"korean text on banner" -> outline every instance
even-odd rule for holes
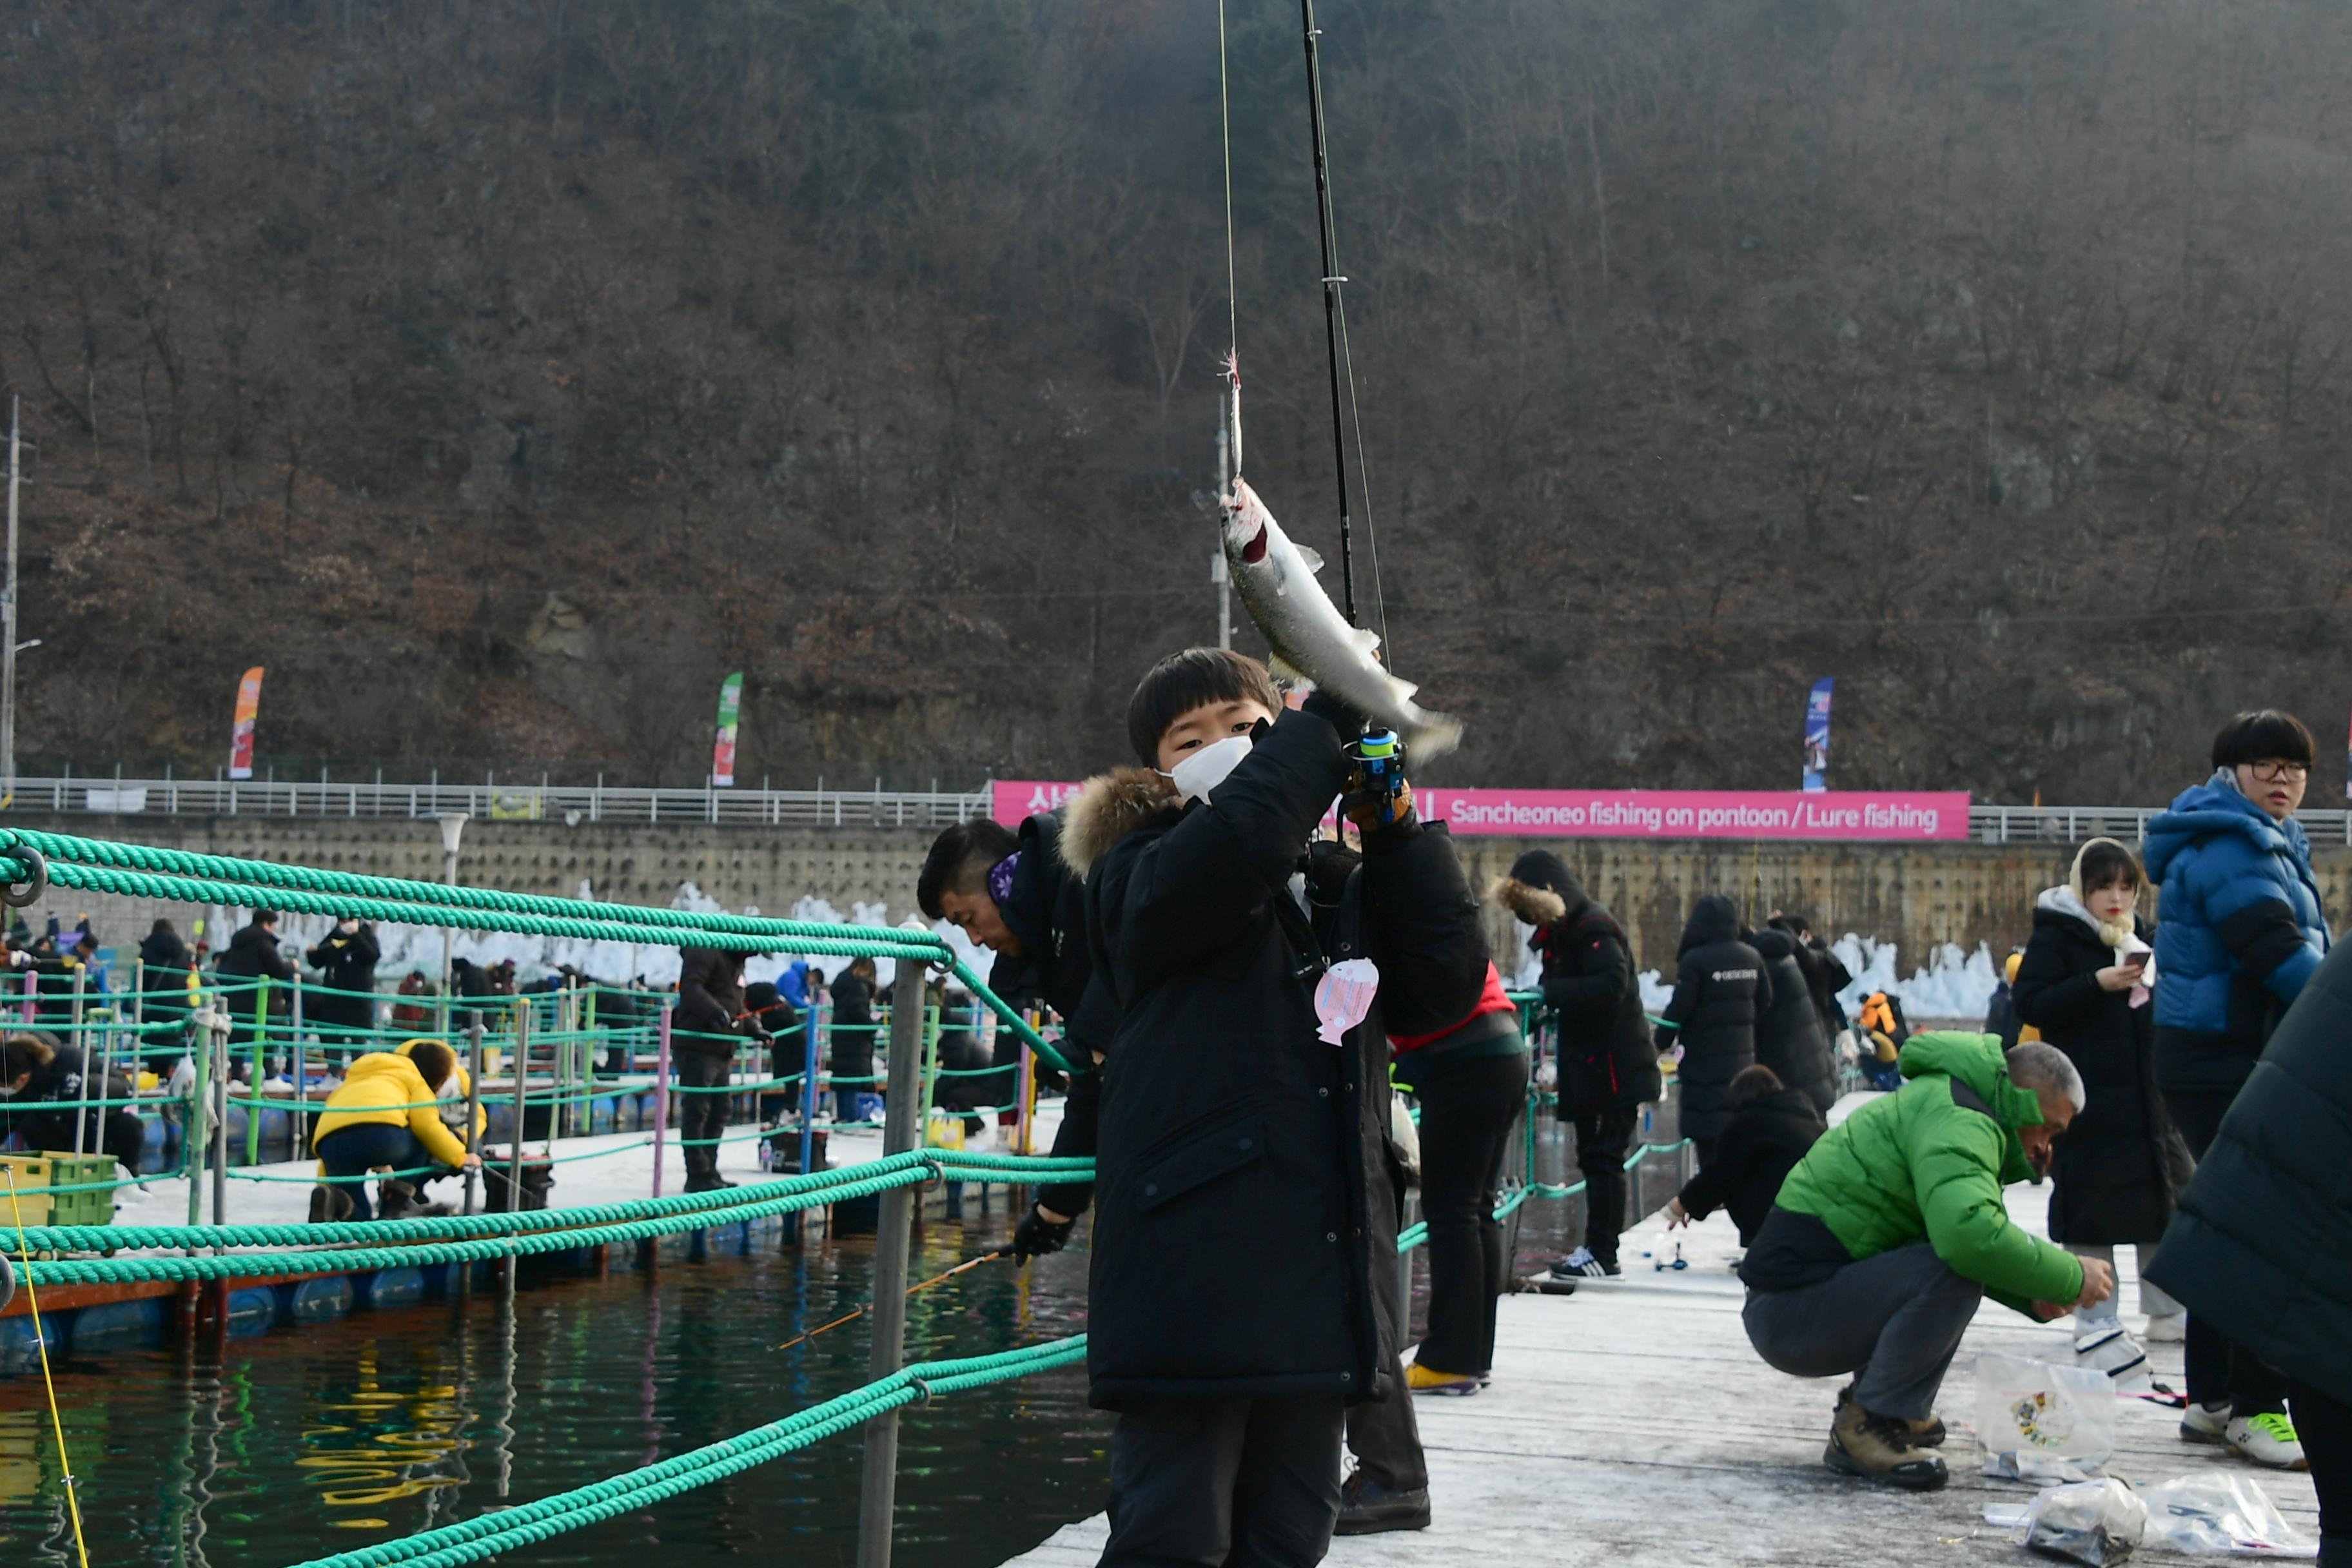
[[[1082,788],[1078,783],[997,780],[992,784],[992,817],[1005,826],[1015,826],[1029,816],[1054,811]]]

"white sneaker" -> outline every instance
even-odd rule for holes
[[[2231,1419],[2231,1405],[2226,1401],[2217,1405],[2207,1405],[2191,1404],[2185,1409],[2179,1428],[2180,1437],[2189,1442],[2221,1445],[2228,1441],[2227,1431]]]
[[[2176,1343],[2184,1342],[2187,1319],[2185,1312],[2150,1315],[2144,1339],[2147,1343]]]
[[[2294,1470],[2307,1469],[2307,1460],[2291,1419],[2284,1414],[2268,1413],[2248,1417],[2232,1417],[2227,1424],[2224,1439],[2228,1447],[2253,1462],[2266,1467]]]
[[[2151,1386],[2146,1351],[2119,1323],[2111,1322],[2077,1336],[2074,1344],[2076,1366],[2105,1373],[2119,1391],[2143,1392]]]

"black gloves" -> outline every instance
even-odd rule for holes
[[[1337,730],[1343,747],[1352,747],[1364,732],[1367,721],[1363,716],[1324,689],[1318,687],[1309,692],[1301,705],[1302,711],[1323,719]]]
[[[1034,1204],[1014,1230],[1011,1249],[1016,1266],[1025,1264],[1030,1258],[1061,1251],[1067,1242],[1075,1225],[1075,1220],[1060,1222],[1047,1220]]]

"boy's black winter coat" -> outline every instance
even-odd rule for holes
[[[1710,894],[1699,900],[1685,927],[1675,991],[1664,1016],[1668,1024],[1658,1043],[1664,1049],[1678,1031],[1685,1053],[1679,1070],[1682,1134],[1709,1141],[1720,1136],[1731,1119],[1727,1089],[1732,1078],[1755,1060],[1757,1024],[1769,1009],[1774,991],[1758,951],[1740,939],[1738,913],[1728,898]]]
[[[1769,1214],[1787,1175],[1827,1130],[1822,1117],[1803,1090],[1788,1088],[1757,1098],[1733,1114],[1720,1139],[1715,1160],[1683,1189],[1679,1200],[1696,1220],[1723,1207],[1730,1213],[1744,1246],[1751,1245]]]
[[[1763,961],[1772,990],[1769,1005],[1756,1027],[1756,1060],[1774,1072],[1785,1088],[1801,1089],[1824,1116],[1836,1100],[1836,1078],[1829,1043],[1799,958],[1800,942],[1788,932],[1769,927],[1755,932],[1750,942]]]
[[[1374,1390],[1382,1355],[1370,1269],[1376,1224],[1367,1172],[1368,1101],[1387,1097],[1359,1053],[1320,1040],[1312,997],[1314,936],[1287,887],[1316,823],[1345,784],[1349,766],[1333,725],[1312,712],[1286,711],[1208,802],[1178,809],[1148,771],[1095,780],[1074,805],[1065,835],[1066,857],[1084,877],[1097,973],[1108,977],[1119,1015],[1103,1088],[1090,1286],[1088,1360],[1092,1402],[1337,1394],[1354,1400]]]
[[[2128,994],[2103,991],[2095,975],[2116,962],[2115,953],[2079,916],[2048,907],[2036,909],[2032,932],[2011,989],[2016,1013],[2074,1061],[2085,1082],[2086,1104],[2054,1146],[2048,1234],[2062,1244],[2151,1244],[2164,1237],[2179,1194],[2195,1167],[2184,1142],[2170,1121],[2154,1079],[2154,1003],[2131,1007]],[[2135,921],[2143,941],[2150,934],[2146,921]]]
[[[2339,946],[2323,962],[2268,1042],[2188,1186],[2159,1252],[2145,1268],[2148,1277],[2242,1349],[2343,1405],[2352,1400],[2352,946]]]

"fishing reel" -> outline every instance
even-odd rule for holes
[[[1400,735],[1385,728],[1368,731],[1350,747],[1350,756],[1359,772],[1360,786],[1349,793],[1346,803],[1349,806],[1368,804],[1374,805],[1377,819],[1382,826],[1394,823],[1406,786],[1407,749]]]

